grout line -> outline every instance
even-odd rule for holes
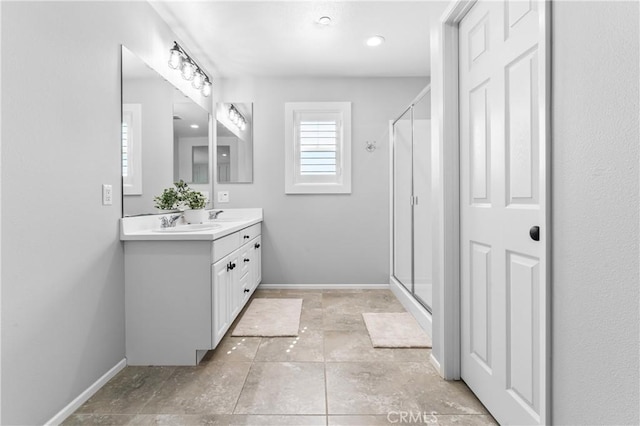
[[[230,414],[234,416],[240,398],[242,394],[245,389],[248,378],[252,371],[255,363],[255,359],[263,338],[261,337],[260,336],[260,340],[258,343],[258,350],[256,350],[256,354],[254,356],[251,360],[251,364],[243,383],[233,408]]]

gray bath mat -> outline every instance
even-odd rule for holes
[[[302,299],[255,298],[252,302],[233,331],[231,336],[247,336],[266,337],[289,336],[297,336],[299,327],[302,303]]]
[[[401,313],[363,313],[362,315],[374,348],[431,348],[432,344],[431,339],[419,325],[413,316],[407,312]]]

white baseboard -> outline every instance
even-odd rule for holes
[[[433,355],[433,353],[431,353],[430,356],[430,361],[433,366],[441,377],[444,378],[444,376],[440,363]]]
[[[431,338],[432,335],[432,316],[402,285],[391,276],[389,287],[407,311],[411,313],[420,325]]]
[[[385,283],[383,284],[260,284],[257,289],[272,290],[285,290],[283,289],[292,290],[349,290],[372,289],[388,289],[390,285]]]
[[[112,378],[123,369],[126,367],[127,363],[126,359],[123,359],[119,362],[91,385],[77,397],[49,420],[45,424],[45,426],[56,426],[61,424],[65,420]]]

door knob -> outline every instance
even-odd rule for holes
[[[530,228],[529,233],[530,236],[532,240],[537,241],[539,241],[540,235],[540,230],[539,226],[534,226]]]

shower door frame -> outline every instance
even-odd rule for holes
[[[415,105],[423,99],[427,94],[431,92],[431,84],[428,84],[397,117],[389,122],[390,148],[390,251],[390,277],[401,285],[420,306],[426,310],[429,316],[431,316],[433,307],[428,305],[415,295],[415,213],[414,208],[415,204],[414,163],[414,115],[413,110]],[[400,121],[407,112],[410,112],[411,128],[411,163],[410,167],[411,181],[411,237],[410,241],[411,247],[411,288],[409,290],[395,274],[396,257],[395,236],[395,202],[395,165],[396,153],[395,124]]]

